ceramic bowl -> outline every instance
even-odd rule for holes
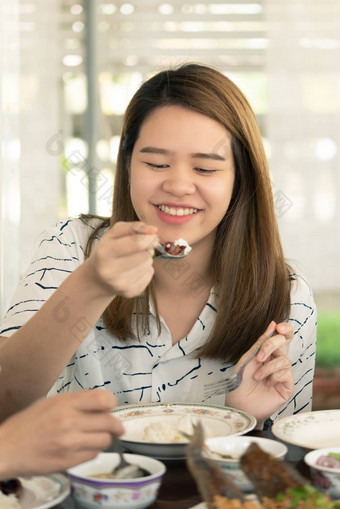
[[[313,483],[317,488],[323,491],[327,491],[334,499],[340,499],[340,468],[335,468],[318,465],[317,462],[320,456],[327,456],[331,451],[340,455],[340,447],[329,447],[327,448],[317,449],[306,454],[304,458],[305,463],[309,466]]]
[[[233,480],[243,492],[248,493],[253,491],[253,485],[242,470],[239,459],[251,444],[255,442],[266,452],[277,458],[283,459],[288,451],[287,446],[280,442],[273,440],[264,438],[248,436],[235,436],[233,437],[216,437],[208,439],[204,442],[209,451],[206,454],[209,458],[214,459],[218,464]]]
[[[106,479],[91,477],[93,475],[110,472],[119,462],[119,455],[116,453],[100,453],[96,458],[92,460],[73,467],[67,471],[71,483],[72,491],[72,495],[81,506],[90,509],[106,508],[125,509],[142,509],[151,505],[156,499],[166,468],[164,464],[158,460],[144,456],[125,453],[124,456],[128,462],[139,465],[149,471],[151,475],[140,478],[130,479]]]

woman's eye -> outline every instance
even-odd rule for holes
[[[148,162],[145,164],[150,167],[156,169],[163,169],[168,167],[170,166],[166,164],[162,164],[160,165]]]
[[[195,171],[199,172],[197,173],[206,174],[212,174],[216,172],[218,170],[207,169],[199,168],[195,168]]]

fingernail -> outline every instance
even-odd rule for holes
[[[265,353],[262,351],[260,351],[257,356],[257,360],[262,361],[265,359]]]
[[[266,332],[273,328],[275,325],[276,327],[276,323],[275,321],[271,321],[268,326]]]

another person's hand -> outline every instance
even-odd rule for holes
[[[94,390],[59,395],[39,400],[28,408],[7,419],[0,427],[0,479],[15,477],[23,475],[38,475],[61,471],[80,463],[92,459],[102,450],[108,447],[112,441],[112,437],[121,435],[124,431],[123,427],[119,420],[110,413],[116,404],[115,396],[106,390],[98,389]]]
[[[139,222],[118,222],[102,237],[84,265],[88,264],[93,279],[104,291],[113,296],[120,295],[124,297],[129,298],[139,295],[144,290],[151,280],[154,273],[152,256],[154,252],[154,248],[159,244],[156,227]],[[141,234],[136,234],[133,229],[135,226]]]
[[[257,427],[261,428],[265,420],[285,403],[292,395],[294,391],[294,381],[291,363],[287,355],[287,345],[292,339],[294,334],[291,325],[285,322],[278,324],[271,322],[264,334],[258,340],[248,352],[242,356],[238,364],[241,364],[258,345],[259,343],[263,342],[261,349],[255,358],[246,367],[243,374],[243,379],[240,387],[236,390],[226,394],[226,405],[246,411],[255,416],[258,422]]]

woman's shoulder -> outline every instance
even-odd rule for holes
[[[69,243],[71,244],[75,243],[82,246],[85,246],[90,236],[95,233],[103,222],[103,220],[97,216],[81,215],[80,216],[70,217],[60,221],[44,231],[40,234],[36,242],[39,246],[43,242],[51,242],[56,240],[57,242],[65,244]],[[102,232],[98,232],[98,239],[99,237]]]
[[[56,223],[54,227],[60,231],[60,232],[65,233],[69,231],[80,234],[89,234],[96,230],[104,221],[104,219],[94,215],[84,215],[82,214],[78,216],[69,217]]]
[[[312,331],[314,336],[317,318],[317,309],[314,300],[312,288],[306,277],[301,271],[290,270],[291,290],[290,298],[291,302],[289,320],[293,326],[294,331],[297,332],[306,327]]]
[[[290,269],[289,276],[291,283],[291,303],[298,302],[314,303],[313,293],[312,288],[307,278],[301,271],[297,271],[293,269]]]

